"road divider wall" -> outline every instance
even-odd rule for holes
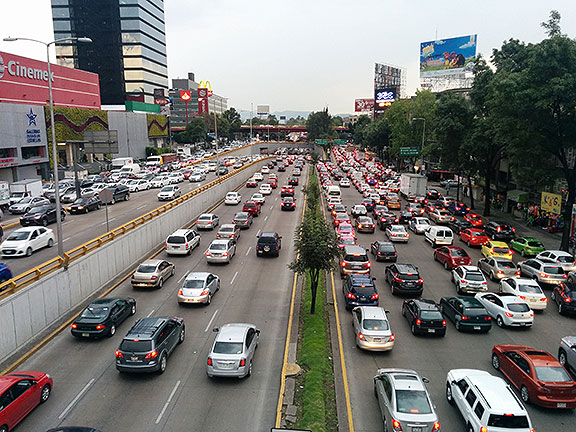
[[[51,273],[3,298],[0,302],[0,364],[19,350],[37,338],[49,328],[81,305],[98,291],[144,259],[174,231],[190,224],[201,214],[224,198],[226,193],[239,187],[261,167],[262,160],[253,162],[237,173],[232,173],[186,194],[182,197],[156,209],[96,239],[66,253],[67,269],[57,268]],[[59,266],[61,260],[57,258],[51,261],[53,265]],[[207,245],[205,239],[198,249],[202,250]],[[197,259],[202,259],[204,254],[196,252]]]

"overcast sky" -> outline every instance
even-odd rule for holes
[[[317,111],[327,106],[332,114],[354,112],[354,99],[373,96],[373,71],[375,62],[391,64],[407,68],[407,94],[413,94],[419,86],[418,66],[420,42],[443,38],[473,34],[478,34],[478,52],[489,57],[493,48],[499,48],[503,41],[514,38],[527,42],[537,43],[546,37],[539,23],[548,19],[550,10],[555,9],[562,14],[562,31],[575,38],[576,28],[576,4],[574,0],[480,0],[467,2],[452,0],[290,0],[286,1],[242,0],[165,0],[169,78],[184,77],[190,71],[195,73],[197,80],[210,80],[214,92],[230,98],[229,106],[249,110],[251,104],[269,104],[272,111],[292,110]],[[0,5],[0,39],[7,36],[29,37],[47,41],[54,40],[50,0],[1,0]],[[46,57],[42,46],[26,42],[4,42],[0,41],[0,51],[41,59]]]

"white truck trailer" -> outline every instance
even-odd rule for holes
[[[400,179],[400,194],[406,198],[410,196],[421,195],[425,195],[427,186],[427,178],[421,175],[409,173],[402,173]]]
[[[11,183],[9,187],[10,191],[10,204],[13,204],[19,201],[23,198],[28,197],[34,197],[43,195],[43,190],[42,181],[39,179],[29,179]]]

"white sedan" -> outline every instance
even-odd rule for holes
[[[339,183],[340,187],[346,187],[346,188],[350,187],[351,183],[349,182],[351,181],[346,178],[342,178]]]
[[[47,247],[52,247],[54,243],[54,233],[50,228],[32,226],[20,228],[12,232],[1,245],[1,253],[3,257],[30,256],[35,251]]]
[[[529,306],[527,302],[513,294],[509,293],[504,293],[499,295],[494,293],[479,293],[474,296],[485,308],[490,315],[496,322],[499,327],[507,326],[530,327],[533,325],[534,317],[534,313]]]
[[[499,286],[499,291],[502,293],[511,293],[526,301],[532,310],[542,310],[546,309],[548,303],[548,299],[539,284],[535,280],[522,278],[508,278],[500,281]]]
[[[264,204],[265,200],[266,199],[264,195],[260,193],[255,193],[251,196],[251,200],[261,204]]]
[[[255,180],[258,181],[258,182],[263,180],[263,176],[261,172],[257,172],[251,177]]]
[[[431,226],[430,222],[427,218],[423,217],[414,217],[409,221],[408,225],[411,230],[417,234],[424,234],[425,231]]]
[[[153,178],[151,182],[151,186],[154,188],[161,188],[165,186],[167,186],[171,184],[169,179],[168,176],[158,176],[154,178]]]
[[[391,225],[386,228],[386,235],[390,241],[395,242],[408,242],[409,238],[409,234],[406,230],[404,226],[400,225]]]
[[[266,183],[263,183],[259,188],[259,193],[263,194],[264,195],[270,195],[272,192],[272,188],[270,184]]]
[[[191,174],[189,178],[189,182],[193,183],[194,182],[200,182],[206,179],[206,174],[205,172],[197,171]]]
[[[149,181],[144,179],[140,179],[138,180],[133,180],[128,183],[128,187],[130,192],[137,192],[146,190],[150,189],[151,186]]]
[[[241,202],[242,198],[240,194],[237,192],[228,192],[225,198],[224,204],[227,205],[237,205]]]

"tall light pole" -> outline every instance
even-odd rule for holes
[[[423,121],[422,140],[419,153],[420,157],[422,154],[422,153],[425,141],[425,133],[426,119],[422,117],[418,118],[412,118],[412,121]],[[422,156],[422,158],[422,165],[424,161]]]
[[[252,123],[253,113],[253,103],[251,103],[251,108],[250,125],[250,143],[252,143],[253,135]]]
[[[29,38],[7,37],[2,40],[6,42],[23,41],[29,41],[43,44],[46,48],[46,53],[49,93],[49,101],[51,125],[52,146],[55,192],[55,198],[57,218],[56,217],[57,227],[57,249],[59,257],[64,261],[63,240],[61,213],[61,205],[59,193],[58,155],[57,149],[54,114],[54,108],[52,82],[51,66],[50,62],[49,49],[50,45],[62,42],[78,42],[89,43],[93,41],[90,38],[84,37],[61,38],[47,43],[39,40]]]

